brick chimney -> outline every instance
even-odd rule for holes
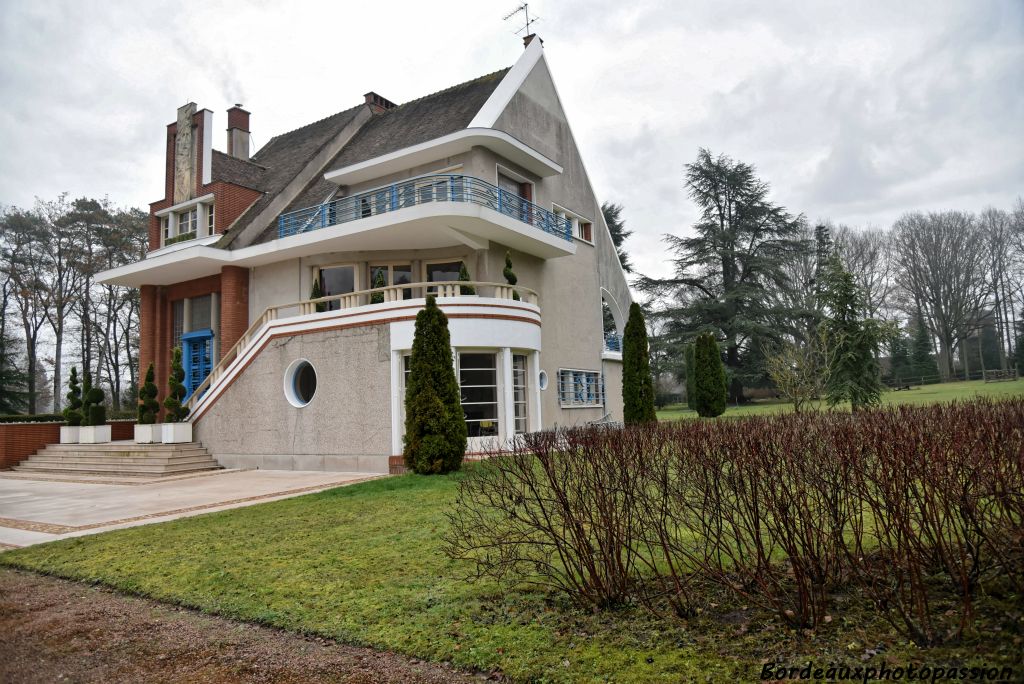
[[[397,107],[398,105],[372,91],[364,95],[365,102],[375,114],[383,113],[383,112]]]
[[[243,109],[241,104],[236,104],[235,106],[227,110],[228,117],[227,140],[227,154],[240,159],[246,160],[250,159],[249,140],[250,112]]]
[[[529,46],[535,38],[540,41],[541,46],[543,46],[543,40],[539,38],[536,34],[529,34],[523,38],[524,48],[529,47]]]

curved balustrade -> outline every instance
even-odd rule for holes
[[[517,300],[528,304],[539,305],[539,296],[534,290],[517,285],[474,281],[451,281],[447,282],[423,282],[381,287],[269,307],[260,315],[231,348],[222,354],[221,358],[208,375],[194,390],[185,403],[191,412],[205,393],[242,354],[256,338],[262,328],[273,321],[319,313],[318,308],[324,311],[347,310],[371,305],[396,302],[433,295],[439,298],[480,296],[498,299]],[[472,294],[463,291],[470,288],[476,292]]]
[[[484,206],[523,222],[543,231],[571,242],[573,238],[571,221],[514,194],[480,179],[470,176],[445,174],[420,177],[378,188],[311,207],[282,214],[278,220],[278,237],[282,238],[327,227],[423,204],[438,202],[463,202]]]

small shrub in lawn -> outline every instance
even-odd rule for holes
[[[581,605],[600,608],[636,600],[661,615],[663,605],[684,618],[700,608],[708,582],[724,588],[739,605],[753,604],[772,611],[793,628],[818,627],[833,610],[837,591],[865,600],[900,633],[923,648],[956,639],[972,626],[979,596],[1021,592],[1024,553],[1024,397],[1000,402],[978,401],[942,405],[788,415],[725,421],[689,421],[615,429],[582,427],[522,437],[508,454],[498,454],[470,471],[460,484],[447,541],[449,555],[473,561],[477,575],[527,582],[564,592]]]

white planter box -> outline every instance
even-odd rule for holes
[[[134,427],[134,441],[139,444],[143,444],[158,443],[162,441],[162,426],[158,424],[136,424]]]
[[[188,422],[181,422],[179,423],[165,423],[160,426],[162,429],[162,442],[167,444],[192,442],[192,424]]]
[[[79,428],[79,443],[84,444],[94,444],[109,443],[111,440],[111,427],[108,425],[100,426],[83,426]]]
[[[75,444],[79,443],[79,436],[80,426],[60,426],[60,444]]]

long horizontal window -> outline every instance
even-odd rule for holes
[[[604,405],[604,385],[603,378],[600,372],[574,369],[559,369],[559,394],[560,404],[564,407],[600,407]]]

